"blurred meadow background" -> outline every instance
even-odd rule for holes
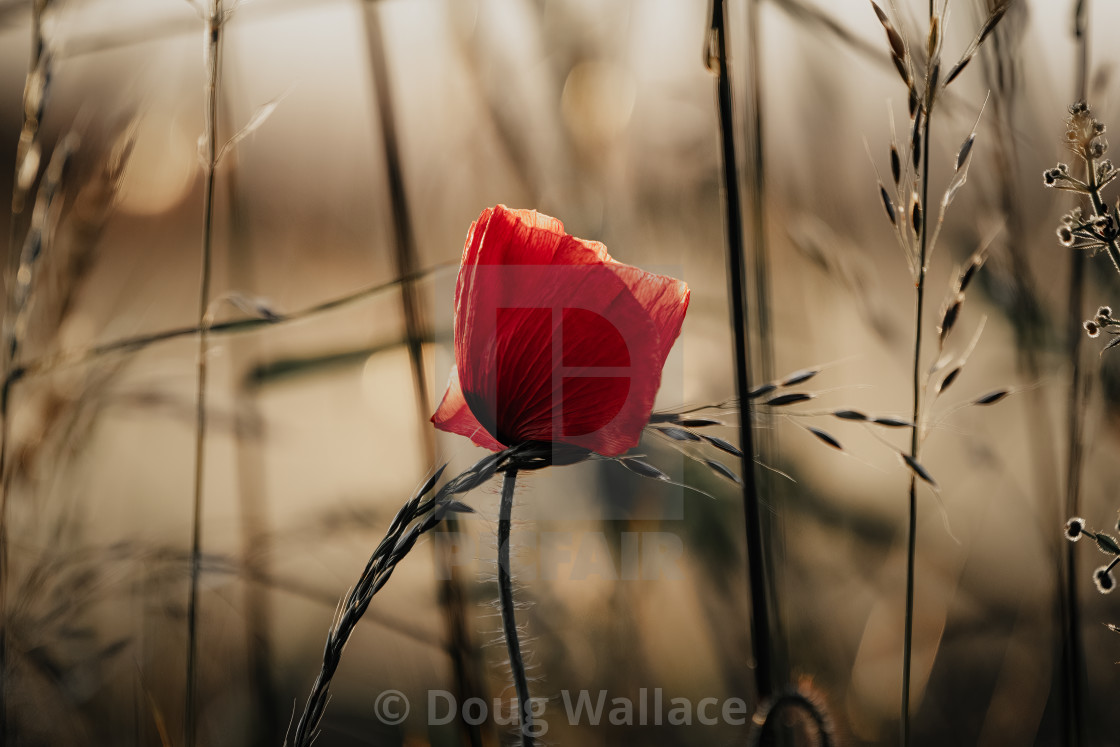
[[[211,220],[205,221],[206,22],[186,0],[0,0],[0,175],[5,261],[5,322],[21,339],[5,412],[7,731],[12,745],[183,745],[192,535],[197,527],[202,556],[197,608],[197,744],[277,746],[312,685],[332,615],[399,507],[439,462],[458,473],[484,452],[428,424],[450,374],[453,282],[467,228],[485,207],[499,203],[558,216],[572,235],[603,241],[618,260],[685,279],[692,303],[664,378],[658,408],[715,404],[735,396],[715,79],[705,65],[709,4],[690,0],[245,0],[225,5],[216,118],[218,148],[232,140],[214,172]],[[960,353],[983,321],[983,333],[953,389],[937,400],[922,462],[942,488],[919,493],[912,744],[1069,745],[1059,609],[1071,471],[1079,480],[1080,512],[1094,528],[1115,526],[1120,359],[1080,340],[1082,400],[1069,398],[1081,319],[1120,296],[1106,257],[1073,261],[1054,229],[1074,198],[1043,189],[1041,174],[1063,156],[1064,120],[1083,80],[1096,116],[1120,127],[1116,85],[1118,5],[1104,0],[1018,0],[937,107],[930,138],[931,193],[940,195],[982,107],[967,183],[949,209],[928,273],[927,334],[957,271],[982,244],[989,253],[947,347]],[[904,141],[908,106],[880,24],[867,0],[732,0],[727,24],[751,291],[755,383],[814,366],[813,401],[757,415],[779,677],[815,690],[846,745],[897,744],[905,580],[908,430],[875,430],[827,415],[838,408],[909,418],[914,286],[879,199],[876,170],[888,180],[891,111]],[[700,493],[645,480],[607,461],[524,474],[515,511],[514,566],[535,695],[550,699],[547,744],[743,745],[747,726],[568,726],[558,694],[583,688],[624,698],[661,687],[666,698],[739,697],[754,705],[742,506],[737,487],[651,437],[640,453]],[[318,745],[508,744],[509,727],[426,724],[428,690],[511,698],[494,601],[497,483],[466,498],[478,510],[417,546],[373,603],[345,653]],[[1097,551],[1082,544],[1075,553],[1084,682],[1076,697],[1084,745],[1117,744],[1118,604],[1092,588]],[[193,522],[201,244],[212,236],[212,272],[201,522]],[[993,8],[986,0],[952,0],[944,26],[946,56],[959,57]],[[665,573],[627,574],[635,537],[678,540]],[[383,724],[372,707],[386,689],[401,690],[414,706],[402,724]],[[900,30],[924,45],[926,3],[898,0]],[[43,238],[32,273],[20,280],[20,252],[33,231]],[[1013,393],[993,407],[955,407],[1000,388]],[[1082,432],[1079,469],[1070,470],[1071,422]],[[804,427],[824,428],[843,448],[829,448]],[[784,743],[811,745],[794,722]],[[24,105],[30,58],[35,102]]]

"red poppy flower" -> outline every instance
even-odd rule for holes
[[[566,235],[560,221],[533,211],[512,210],[500,205],[484,210],[468,233],[456,288],[454,330],[456,364],[446,393],[432,420],[438,428],[469,437],[479,445],[494,451],[530,440],[574,445],[608,456],[620,455],[637,444],[650,415],[665,361],[680,330],[689,300],[689,288],[680,280],[643,271],[613,260],[602,244]]]

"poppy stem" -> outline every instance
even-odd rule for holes
[[[522,656],[515,617],[510,566],[510,541],[511,519],[517,470],[509,469],[505,472],[502,489],[498,529],[498,573],[499,595],[503,631],[506,641],[510,666],[516,692],[520,717],[521,747],[533,747],[531,702],[529,694],[524,662]]]

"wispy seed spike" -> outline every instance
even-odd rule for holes
[[[838,440],[828,433],[820,429],[809,426],[808,430],[821,441],[838,450],[843,451],[843,447]]]
[[[889,220],[892,225],[897,225],[896,213],[890,197],[888,193],[880,182],[880,188],[881,198]]]
[[[682,428],[672,427],[659,427],[656,430],[674,440],[681,441],[690,441],[697,442],[701,440],[699,436],[690,432]]]
[[[927,40],[927,54],[929,59],[933,59],[939,42],[940,22],[939,16],[935,15],[930,18],[930,28]]]
[[[737,474],[721,463],[713,460],[704,460],[704,462],[708,467],[721,476],[732,481],[739,486],[743,483]]]
[[[866,421],[869,419],[867,415],[861,412],[853,410],[837,410],[832,413],[834,417],[847,420],[860,421]]]
[[[777,396],[770,399],[763,403],[770,406],[783,406],[807,401],[812,399],[813,395],[805,393],[790,393]]]
[[[911,213],[911,225],[916,236],[921,233],[923,215],[922,206],[918,194],[914,193],[912,202]]]
[[[712,445],[725,452],[741,458],[743,454],[741,450],[733,444],[719,437],[704,435],[702,438]]]
[[[1010,390],[1003,389],[994,391],[979,398],[972,403],[976,405],[989,405],[994,404],[1000,401],[1010,394]]]
[[[901,159],[897,147],[892,143],[890,150],[890,158],[892,177],[896,187],[899,184],[901,175]]]
[[[962,145],[958,153],[956,161],[955,168],[958,172],[962,168],[973,146],[975,139],[975,135],[973,132]]]
[[[910,470],[918,477],[936,489],[938,486],[936,482],[924,467],[912,457],[901,452],[900,455]]]
[[[785,387],[793,386],[807,381],[820,373],[820,368],[816,369],[805,369],[792,373],[780,382],[780,386]]]
[[[914,426],[911,422],[902,419],[891,417],[878,417],[870,421],[875,424],[886,427],[899,428],[905,427],[909,428]]]

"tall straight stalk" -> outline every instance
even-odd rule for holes
[[[208,369],[207,358],[209,339],[207,316],[210,294],[212,260],[213,210],[217,154],[216,135],[218,117],[220,56],[223,21],[223,0],[211,0],[207,21],[205,51],[206,82],[205,87],[205,142],[203,216],[198,316],[199,326],[197,357],[196,419],[190,561],[190,585],[187,610],[187,654],[184,713],[185,747],[194,747],[197,738],[196,697],[198,638],[198,616],[204,471],[205,466],[206,402]]]
[[[768,699],[774,690],[769,602],[764,553],[760,504],[754,462],[755,448],[752,427],[752,410],[748,396],[750,390],[748,334],[748,310],[744,282],[743,227],[734,140],[734,124],[726,39],[725,0],[713,0],[707,51],[709,65],[715,64],[724,183],[725,223],[728,245],[728,268],[731,302],[731,324],[734,336],[736,390],[741,407],[739,427],[748,577],[749,581],[750,610],[754,647],[756,688],[760,700]]]
[[[1067,410],[1067,475],[1064,518],[1080,516],[1080,479],[1083,456],[1083,408],[1085,397],[1085,376],[1082,363],[1082,316],[1085,256],[1083,251],[1071,249],[1068,299],[1067,348],[1072,367]],[[1080,629],[1077,554],[1072,543],[1064,543],[1064,576],[1059,577],[1061,621],[1063,638],[1062,655],[1064,685],[1062,714],[1066,747],[1079,747],[1082,742],[1082,714],[1083,649]],[[1088,0],[1074,0],[1073,15],[1076,43],[1076,88],[1078,101],[1087,101],[1089,68]],[[1088,169],[1087,179],[1093,178],[1092,169]]]
[[[392,213],[394,233],[394,264],[400,287],[400,296],[417,409],[419,415],[426,459],[433,463],[435,456],[434,432],[426,418],[432,411],[423,356],[423,342],[428,336],[421,311],[422,301],[416,278],[419,263],[416,242],[405,185],[388,64],[380,19],[381,7],[367,2],[364,6],[367,35],[367,46]],[[449,651],[457,694],[461,702],[483,696],[483,686],[471,652],[475,650],[467,623],[467,608],[459,572],[448,556],[447,543],[432,542],[440,569],[439,598],[445,612]],[[483,747],[480,725],[459,717],[458,723],[464,739],[473,747]],[[459,519],[452,513],[434,530],[446,536],[458,533],[460,529]]]
[[[767,234],[763,71],[761,12],[764,0],[749,0],[746,5],[747,17],[750,110],[749,145],[751,150],[749,202],[751,207],[751,252],[753,260],[753,284],[755,307],[757,366],[749,372],[753,381],[773,381],[776,375],[772,324],[770,258]],[[788,674],[788,644],[783,633],[783,611],[777,603],[777,571],[774,562],[766,565],[766,585],[774,596],[771,614],[774,669],[777,681],[784,681]],[[784,557],[786,538],[782,513],[773,512],[762,517],[766,520],[764,556],[772,559]],[[760,426],[755,445],[759,460],[773,459],[779,448],[777,429],[773,427],[772,413],[756,413]],[[771,474],[757,474],[759,499],[775,505],[778,501],[776,492],[783,487]]]
[[[917,489],[916,476],[911,472],[909,484],[909,508],[903,658],[900,728],[901,747],[909,747],[911,731],[910,722],[910,692],[912,664],[917,522]],[[912,385],[913,398],[910,455],[917,463],[921,440],[922,349],[926,266],[928,243],[928,218],[920,223],[918,275],[916,282],[915,339],[913,358]],[[924,116],[920,125],[922,135],[921,206],[926,211],[928,204],[930,132],[933,97],[932,92],[927,98],[927,104],[919,109],[917,116]],[[932,22],[934,14],[934,0],[929,1],[929,16]]]
[[[509,469],[504,476],[501,498],[497,539],[498,545],[498,574],[499,598],[503,632],[506,641],[509,661],[518,702],[520,718],[519,722],[520,744],[524,747],[534,747],[533,735],[532,706],[530,699],[524,663],[520,647],[513,598],[510,553],[511,520],[517,469]]]

